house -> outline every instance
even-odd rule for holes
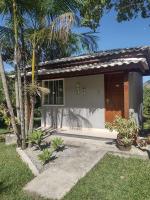
[[[41,123],[43,127],[50,126],[61,128],[84,129],[90,128],[97,129],[105,129],[105,122],[112,122],[116,115],[128,118],[131,112],[133,113],[139,123],[142,123],[141,111],[142,113],[143,90],[143,82],[142,77],[146,75],[150,75],[150,47],[139,47],[137,48],[116,49],[114,50],[104,51],[81,56],[62,58],[47,62],[40,63],[38,67],[38,80],[42,81],[42,85],[50,89],[50,94],[43,96],[41,109],[42,115],[42,121]],[[31,70],[29,69],[28,75],[31,75]]]

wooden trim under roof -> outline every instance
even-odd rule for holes
[[[129,116],[129,86],[128,75],[129,77],[128,73],[125,73],[124,76],[124,117],[127,119]]]
[[[120,72],[124,73],[131,72],[135,72],[133,71],[143,73],[143,69],[142,65],[139,64],[137,68],[137,64],[133,64],[131,65],[122,65],[121,68],[118,66],[117,66],[113,68],[112,67],[96,69],[92,69],[81,71],[70,72],[64,73],[52,74],[48,74],[38,75],[38,80],[54,79],[59,78],[66,78],[80,76],[86,76],[90,75],[103,74]],[[28,78],[30,78],[29,76]]]

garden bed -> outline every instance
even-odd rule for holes
[[[64,149],[63,150],[58,152],[54,151],[52,159],[50,161],[43,165],[39,159],[38,156],[43,152],[41,151],[34,146],[30,148],[28,148],[25,150],[24,151],[31,160],[36,167],[40,173],[49,168],[50,166],[60,162],[60,163],[64,161],[66,157],[72,157],[73,155],[73,154],[77,153],[78,150],[79,152],[79,147],[66,145]],[[50,147],[48,147],[46,148],[50,150]]]

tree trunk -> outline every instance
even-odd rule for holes
[[[29,111],[28,104],[27,89],[26,87],[27,87],[26,75],[26,72],[24,69],[24,108],[25,122],[25,134],[27,139],[29,124],[29,120],[28,109]]]
[[[18,25],[17,10],[16,0],[13,0],[13,17],[14,33],[15,40],[14,57],[14,61],[15,69],[17,70],[18,86],[19,97],[20,111],[20,122],[21,128],[22,144],[22,149],[25,149],[26,147],[25,138],[26,140],[25,135],[24,118],[24,111],[23,102],[23,98],[22,94],[23,96],[22,86],[21,75],[20,64],[19,66],[21,58],[19,50],[18,35],[18,27],[19,29]]]
[[[25,149],[26,147],[26,140],[25,131],[24,116],[24,112],[23,99],[23,95],[22,86],[21,75],[20,68],[21,67],[17,66],[18,82],[19,97],[20,105],[20,123],[21,127],[22,143],[22,149]]]
[[[29,135],[33,132],[34,118],[34,110],[35,102],[35,98],[33,94],[30,98],[31,110],[30,117],[29,128],[28,135]]]
[[[14,73],[16,74],[15,81],[15,92],[16,98],[15,96],[16,100],[16,111],[17,117],[17,121],[20,125],[20,114],[19,107],[20,107],[19,103],[19,99],[18,86],[17,73],[17,72]]]
[[[17,143],[19,147],[21,143],[21,141],[20,137],[17,126],[16,125],[15,117],[12,105],[9,94],[7,82],[5,72],[3,63],[1,53],[0,54],[0,71],[3,87],[3,88],[6,100],[7,105],[11,118],[11,122],[13,129],[13,130],[17,137]]]
[[[31,110],[30,116],[29,129],[28,134],[30,135],[33,131],[34,117],[34,113],[35,99],[34,94],[31,94],[30,98]],[[35,45],[33,45],[32,56],[32,86],[34,86],[35,82]]]

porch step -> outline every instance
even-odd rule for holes
[[[57,132],[53,132],[52,135],[60,136],[67,137],[79,138],[86,139],[98,140],[105,141],[109,141],[114,142],[115,140],[116,139],[110,138],[101,137],[93,136],[82,135],[76,134],[72,134],[68,133],[70,134],[66,133],[59,132],[55,131]]]

